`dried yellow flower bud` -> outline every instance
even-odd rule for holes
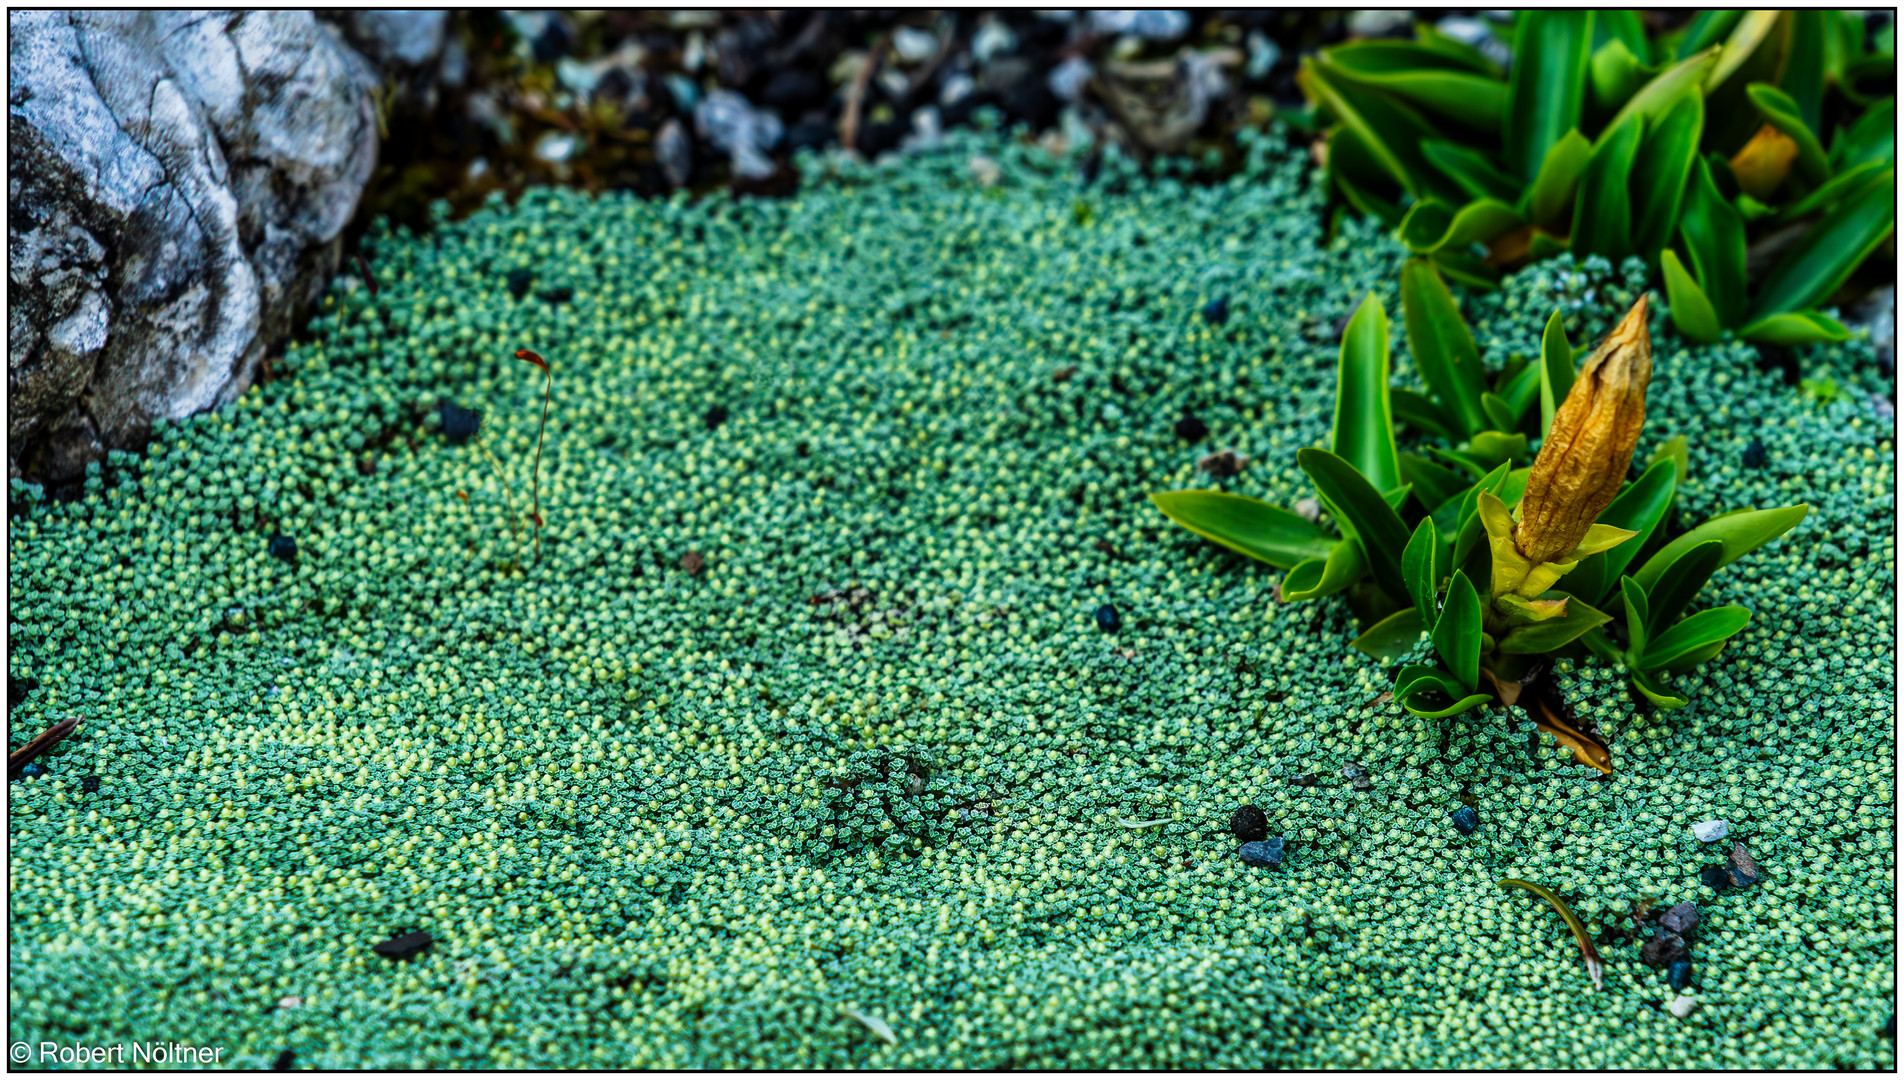
[[[1560,560],[1578,547],[1599,514],[1611,503],[1624,482],[1645,416],[1645,391],[1650,379],[1652,364],[1647,297],[1643,294],[1618,326],[1587,359],[1555,418],[1530,473],[1514,533],[1514,546],[1532,563]]]

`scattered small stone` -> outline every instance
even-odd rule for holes
[[[1246,805],[1237,810],[1230,821],[1230,829],[1239,840],[1247,842],[1264,840],[1267,836],[1267,820],[1262,810],[1254,805]]]
[[[1676,1017],[1683,1019],[1691,1013],[1698,1003],[1695,998],[1681,994],[1666,1005],[1666,1010]]]
[[[703,417],[704,422],[709,431],[717,428],[728,418],[728,412],[723,406],[717,405],[710,408]]]
[[[1219,478],[1231,478],[1239,474],[1248,462],[1249,457],[1236,454],[1233,450],[1228,449],[1206,456],[1198,461],[1198,468]]]
[[[449,401],[443,401],[440,406],[441,421],[445,438],[453,444],[461,444],[479,434],[482,415],[480,410],[462,408]]]
[[[680,566],[683,570],[692,575],[700,575],[705,568],[705,557],[698,551],[690,550],[680,558]]]
[[[1879,1032],[1880,1037],[1895,1041],[1895,1014],[1893,1013],[1887,1017]]]
[[[278,1004],[279,1008],[290,1009],[301,1007],[302,1003],[301,997],[297,996],[287,996],[279,999]]]
[[[1728,871],[1731,882],[1734,886],[1743,888],[1757,883],[1761,877],[1757,865],[1742,842],[1735,841],[1728,862]]]
[[[386,958],[399,960],[411,958],[430,948],[433,943],[433,938],[428,932],[415,931],[394,937],[373,947],[373,951]]]
[[[1692,966],[1689,960],[1683,959],[1672,962],[1668,968],[1668,982],[1676,990],[1685,990],[1690,986],[1692,973]]]
[[[1107,603],[1101,606],[1096,610],[1095,617],[1097,624],[1102,631],[1108,633],[1116,632],[1121,627],[1121,620],[1117,609],[1112,605]]]
[[[509,271],[506,277],[507,288],[515,299],[520,300],[526,296],[534,281],[534,274],[526,269],[519,268]]]
[[[1660,916],[1658,922],[1660,927],[1670,932],[1682,935],[1687,934],[1699,924],[1699,915],[1693,901],[1686,901],[1674,905]]]
[[[1767,457],[1766,449],[1760,441],[1754,437],[1748,444],[1741,456],[1741,462],[1744,467],[1751,469],[1757,469],[1766,465]]]
[[[296,1055],[294,1050],[285,1049],[277,1056],[272,1067],[274,1071],[288,1071],[295,1062]]]
[[[287,562],[296,562],[298,554],[297,545],[294,538],[281,534],[275,534],[269,539],[268,552],[270,556]]]
[[[1187,442],[1193,443],[1201,440],[1208,435],[1208,428],[1200,419],[1186,411],[1184,416],[1176,422],[1174,430],[1177,437]]]
[[[1722,864],[1712,864],[1701,868],[1701,883],[1719,892],[1723,892],[1733,887],[1733,883],[1726,866]]]
[[[1697,839],[1703,842],[1710,842],[1722,839],[1727,836],[1729,829],[1728,823],[1723,820],[1711,820],[1697,823],[1691,826],[1691,830]]]
[[[36,778],[45,774],[46,770],[45,766],[41,762],[33,761],[26,764],[21,770],[21,776],[29,778]]]
[[[1478,828],[1479,820],[1478,814],[1472,807],[1463,807],[1451,814],[1452,823],[1457,832],[1463,835],[1470,835]]]
[[[1678,961],[1687,958],[1687,950],[1683,939],[1678,935],[1669,931],[1661,930],[1642,946],[1641,958],[1644,963],[1656,968],[1665,968]]]
[[[1296,514],[1313,523],[1318,522],[1322,510],[1318,499],[1306,497],[1296,501],[1292,508]]]
[[[1221,325],[1226,322],[1229,314],[1229,305],[1228,298],[1220,296],[1212,300],[1203,307],[1202,315],[1206,322],[1212,325]]]
[[[93,793],[98,791],[100,784],[100,777],[96,774],[82,777],[82,791],[85,793]]]
[[[1053,381],[1060,383],[1067,382],[1077,373],[1078,369],[1076,365],[1066,365],[1053,372]]]
[[[1315,774],[1309,773],[1304,773],[1290,778],[1289,783],[1294,786],[1307,788],[1315,786],[1318,782],[1318,778]]]
[[[1350,762],[1341,769],[1341,776],[1351,780],[1366,778],[1368,774],[1366,769],[1355,762]]]
[[[1280,865],[1284,852],[1285,842],[1282,837],[1244,843],[1238,851],[1243,862],[1252,866],[1275,867]]]

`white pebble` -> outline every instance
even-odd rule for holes
[[[1666,1005],[1666,1009],[1676,1017],[1683,1019],[1688,1016],[1699,1003],[1693,998],[1682,993]]]
[[[1691,825],[1691,830],[1698,840],[1705,842],[1710,842],[1722,839],[1727,836],[1729,829],[1728,823],[1723,820],[1710,820]]]

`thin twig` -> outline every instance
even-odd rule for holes
[[[1530,891],[1550,904],[1561,916],[1573,934],[1581,950],[1586,968],[1597,991],[1603,989],[1601,959],[1594,948],[1584,924],[1558,895],[1550,889],[1520,879],[1504,879],[1496,883],[1501,886],[1516,886]]]
[[[880,65],[891,42],[892,32],[888,30],[882,34],[868,55],[848,90],[841,121],[840,134],[842,149],[855,149],[863,100],[868,86],[876,70]]]
[[[77,718],[69,717],[57,722],[20,749],[11,753],[9,757],[9,773],[16,771],[36,757],[49,750],[60,741],[75,730],[79,722]]]
[[[516,353],[517,358],[535,364],[545,372],[545,404],[539,429],[537,452],[532,474],[532,519],[536,529],[536,543],[538,564],[542,556],[540,533],[544,523],[539,511],[539,462],[542,451],[549,405],[552,392],[552,374],[546,361],[535,352],[521,348]]]

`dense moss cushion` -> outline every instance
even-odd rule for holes
[[[16,488],[9,548],[15,747],[66,714],[84,725],[11,793],[10,1039],[83,1045],[160,1038],[228,1047],[225,1064],[331,1067],[813,1067],[1892,1068],[1879,1027],[1893,1008],[1893,424],[1864,341],[1793,354],[1808,392],[1746,345],[1687,346],[1661,317],[1642,459],[1674,433],[1693,443],[1676,529],[1733,507],[1812,503],[1802,526],[1714,578],[1700,601],[1753,609],[1743,635],[1684,682],[1692,706],[1660,715],[1596,661],[1564,669],[1563,690],[1615,748],[1611,780],[1580,767],[1513,709],[1424,722],[1382,698],[1391,676],[1347,644],[1358,632],[1344,600],[1278,605],[1278,574],[1168,525],[1145,493],[1210,483],[1288,504],[1309,493],[1294,452],[1327,438],[1340,322],[1372,288],[1399,328],[1397,244],[1350,220],[1329,243],[1306,149],[1256,139],[1246,174],[1208,186],[1109,162],[1087,188],[1072,161],[983,132],[888,167],[809,164],[807,192],[784,202],[652,202],[541,191],[422,236],[375,239],[379,295],[340,279],[312,333],[233,407],[159,432],[147,457],[117,458],[75,503]],[[1532,354],[1556,306],[1576,342],[1596,338],[1635,298],[1640,268],[1555,262],[1521,271],[1499,294],[1464,301],[1488,362]],[[1662,1011],[1674,990],[1609,935],[1606,990],[1595,994],[1560,918],[1503,876],[1555,887],[1595,930],[1634,902],[1697,900],[1690,1018]],[[1715,817],[1751,847],[1763,882],[1719,896],[1699,880],[1725,854],[1687,829]],[[543,557],[502,515],[526,516],[543,377],[515,349],[546,356],[555,379],[539,488]],[[1288,847],[1279,867],[1246,866],[1227,823],[1252,802]],[[479,435],[445,438],[443,402],[483,413]],[[1195,462],[1225,448],[1249,459],[1234,480],[1214,481]],[[434,944],[405,960],[372,947],[414,929]],[[1464,837],[1449,820],[1466,795],[1481,825]],[[1419,385],[1397,329],[1397,385]],[[1209,432],[1193,445],[1176,432],[1187,409]]]

